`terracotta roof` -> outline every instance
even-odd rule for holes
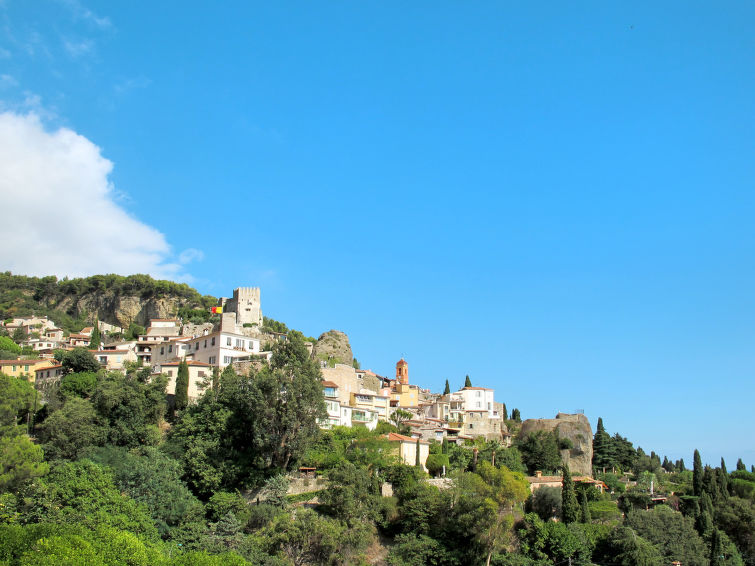
[[[331,381],[322,381],[322,385],[325,387],[339,387],[338,384],[335,383]]]
[[[211,365],[206,363],[192,360],[187,360],[186,364],[190,366],[213,367]],[[177,366],[182,362],[166,362],[159,364],[162,366]]]
[[[64,367],[61,365],[52,365],[54,366],[50,366],[42,368],[35,370],[35,372],[45,371],[53,369],[58,369]]]
[[[410,437],[396,433],[391,432],[386,435],[389,441],[399,441],[416,443],[418,439]],[[420,444],[429,444],[429,442],[420,440]]]

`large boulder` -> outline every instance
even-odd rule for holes
[[[353,356],[347,335],[343,332],[336,330],[331,330],[320,335],[313,349],[313,356],[317,359],[323,360],[332,366],[336,363],[351,365],[353,364]]]
[[[534,432],[542,430],[548,432],[555,430],[560,439],[568,439],[572,445],[572,449],[562,449],[560,453],[563,462],[569,466],[570,472],[574,475],[584,475],[592,477],[592,460],[593,450],[592,445],[593,435],[589,421],[584,414],[572,414],[558,413],[555,419],[528,419],[523,422],[520,432],[522,438]]]

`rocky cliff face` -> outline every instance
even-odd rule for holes
[[[157,318],[174,318],[181,306],[192,306],[187,300],[170,296],[162,297],[151,297],[146,299],[136,296],[120,295],[107,292],[103,293],[91,293],[81,296],[67,296],[55,308],[72,313],[78,313],[87,312],[90,322],[96,319],[127,329],[132,322],[146,327],[150,319]]]
[[[559,413],[555,419],[529,419],[523,422],[520,433],[522,437],[540,430],[548,432],[556,431],[559,437],[568,439],[573,443],[573,448],[561,450],[562,461],[568,465],[571,473],[575,475],[583,475],[592,476],[592,457],[593,453],[592,444],[593,435],[589,421],[583,414],[569,414]]]
[[[313,355],[315,358],[327,361],[331,360],[337,363],[352,365],[353,361],[353,354],[346,334],[337,330],[331,330],[320,335],[317,342],[314,346]]]

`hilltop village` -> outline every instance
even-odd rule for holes
[[[188,400],[194,402],[202,395],[213,372],[230,366],[241,375],[270,361],[274,342],[287,341],[287,334],[264,328],[260,289],[256,287],[235,288],[231,298],[220,298],[212,312],[220,317],[217,323],[196,324],[176,318],[151,318],[144,332],[129,340],[108,339],[123,336],[125,329],[102,320],[75,333],[66,333],[46,316],[17,317],[3,322],[7,335],[24,336],[20,344],[36,353],[37,358],[0,361],[2,372],[16,377],[26,374],[32,378],[44,401],[57,385],[66,370],[54,356],[56,351],[87,347],[104,370],[124,372],[129,363],[151,368],[152,375],[164,374],[168,378],[166,392],[169,397],[174,396],[179,365],[184,361],[189,371]],[[406,434],[390,433],[390,440],[396,443],[401,459],[412,465],[418,459],[425,466],[431,441],[460,443],[477,438],[499,441],[504,446],[511,446],[512,436],[506,425],[507,411],[504,403],[496,400],[493,388],[468,384],[458,390],[435,393],[410,382],[409,363],[402,358],[396,363],[394,376],[383,376],[371,370],[356,368],[346,334],[331,329],[317,340],[305,343],[320,367],[327,417],[318,420],[322,430],[337,426],[362,426],[374,431],[380,421],[401,425]],[[540,420],[540,429],[550,430],[578,423],[584,439],[574,453],[584,457],[571,459],[571,467],[587,480],[591,477],[592,433],[585,416],[560,414],[557,421]],[[534,486],[542,483],[532,477]]]

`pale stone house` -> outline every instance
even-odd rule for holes
[[[425,472],[427,470],[425,466],[427,458],[429,454],[429,442],[410,437],[396,433],[389,433],[386,437],[390,442],[397,444],[395,449],[403,463],[412,466],[416,464],[417,448],[419,447],[420,464]]]
[[[188,397],[190,401],[195,401],[203,394],[204,390],[203,385],[207,382],[211,383],[212,375],[212,366],[206,363],[195,361],[186,361],[189,373],[189,380]],[[166,393],[170,395],[174,395],[180,362],[167,362],[160,364],[158,374],[165,374],[168,378],[168,382],[166,388]]]

